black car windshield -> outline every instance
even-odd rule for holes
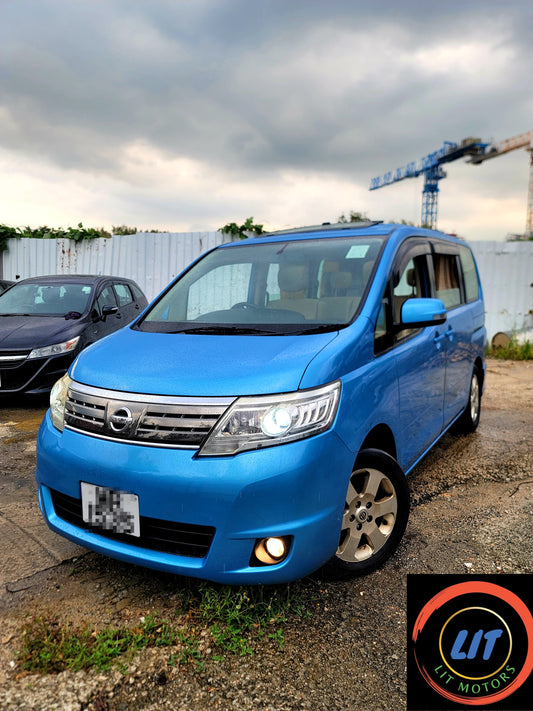
[[[83,314],[87,307],[92,288],[90,284],[61,282],[37,281],[16,283],[12,288],[0,295],[0,315],[19,315],[64,316],[70,313]]]
[[[241,334],[262,335],[306,333],[334,330],[344,327],[352,321],[362,304],[384,241],[381,237],[350,236],[315,239],[294,239],[283,241],[250,243],[215,249],[194,265],[154,304],[137,327],[141,330],[166,333]]]

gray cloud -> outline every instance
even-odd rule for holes
[[[19,0],[2,4],[0,30],[0,60],[4,74],[0,89],[0,146],[49,161],[58,167],[121,176],[120,154],[135,141],[147,143],[169,158],[189,158],[231,173],[268,176],[289,169],[336,173],[367,185],[372,176],[404,164],[438,148],[444,140],[459,140],[468,134],[499,139],[530,129],[532,103],[529,83],[533,68],[533,54],[529,33],[533,20],[531,1],[427,3],[423,0],[362,2],[307,0],[185,0],[174,4],[165,0]]]

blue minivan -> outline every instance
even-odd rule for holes
[[[407,524],[410,503],[406,475],[450,427],[470,433],[478,426],[485,372],[484,351],[486,336],[481,286],[472,252],[465,242],[436,231],[376,222],[363,222],[294,229],[219,246],[195,261],[130,325],[85,349],[54,387],[38,439],[36,474],[41,510],[51,529],[83,546],[121,560],[179,574],[232,584],[277,583],[298,579],[322,567],[339,578],[374,570],[395,551]]]

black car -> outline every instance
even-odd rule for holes
[[[106,276],[59,275],[29,278],[18,282],[0,295],[0,395],[23,393],[39,394],[49,391],[57,379],[62,376],[82,349],[134,320],[147,305],[147,299],[136,283],[128,279]]]
[[[15,282],[7,280],[0,279],[0,294],[10,286],[14,284]]]

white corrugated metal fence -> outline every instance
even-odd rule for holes
[[[496,333],[501,332],[513,334],[533,333],[533,241],[500,242],[474,241],[469,243],[473,250],[481,277],[485,304],[487,330],[489,342]]]
[[[142,233],[76,242],[66,239],[9,239],[7,252],[0,253],[3,264],[0,274],[5,279],[15,279],[48,274],[73,273],[84,274],[106,274],[132,278],[141,286],[149,300],[153,299],[162,289],[192,261],[203,253],[221,243],[228,242],[231,238],[218,232],[198,232],[194,233]],[[485,299],[487,328],[489,340],[496,332],[517,333],[533,331],[533,242],[496,242],[480,241],[470,243],[476,257],[481,277]]]
[[[8,251],[3,253],[3,278],[13,280],[48,274],[94,274],[129,277],[136,281],[151,301],[166,285],[197,257],[217,245],[232,240],[219,232],[196,232],[192,233],[139,233],[132,235],[116,235],[109,239],[100,238],[78,242],[67,239],[9,239]]]

